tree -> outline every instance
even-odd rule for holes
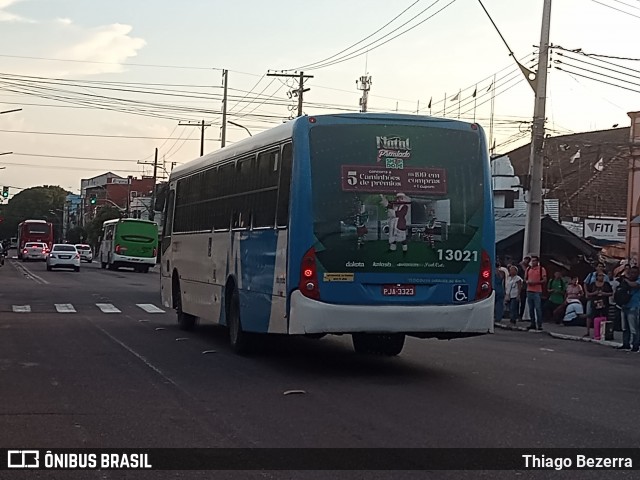
[[[69,229],[67,233],[67,239],[70,243],[75,244],[84,243],[87,239],[87,232],[83,227],[77,226]]]
[[[17,228],[18,224],[27,219],[40,219],[52,222],[59,237],[62,230],[62,214],[66,197],[70,192],[58,186],[49,186],[45,185],[26,189],[13,196],[7,205],[3,205],[3,214],[4,220],[0,225],[0,238],[8,238],[17,235]]]
[[[100,207],[94,219],[87,225],[86,230],[87,241],[97,252],[98,240],[102,227],[104,221],[121,218],[120,210],[110,205],[106,205],[101,207]]]

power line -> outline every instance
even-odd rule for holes
[[[405,34],[429,20],[453,4],[457,0],[451,0],[449,3],[431,15],[414,25],[401,32],[400,32],[381,43],[377,43],[388,37],[391,33],[384,36],[350,53],[324,63],[310,67],[308,70],[314,70],[331,66],[356,58],[376,49]],[[441,0],[435,0],[426,10],[437,4]],[[417,16],[411,19],[400,27],[405,26],[416,18]]]
[[[549,48],[577,54],[589,57],[594,57],[614,59],[621,60],[636,61],[640,61],[640,58],[634,58],[617,56],[601,54],[583,52],[581,48],[575,49],[568,49],[558,45],[554,45]]]
[[[143,136],[121,135],[96,134],[80,133],[58,132],[32,131],[8,130],[0,129],[1,133],[33,134],[38,135],[66,136],[87,137],[110,138],[135,139],[162,140],[174,140],[180,138],[174,137],[161,137]]]
[[[593,2],[604,6],[617,11],[623,13],[632,17],[639,18],[640,20],[640,16],[631,13],[621,9],[606,4],[597,0],[590,0]]]
[[[53,61],[88,64],[124,65],[128,66],[162,68],[187,69],[198,70],[222,70],[221,68],[213,67],[182,66],[176,65],[147,64],[133,63],[106,62],[102,61],[77,60],[71,59],[65,59],[45,57],[29,56],[20,56],[16,55],[0,54],[0,57],[22,59],[38,60]]]
[[[288,69],[291,70],[300,70],[305,69],[317,64],[323,63],[331,59],[336,57],[341,54],[365,41],[383,30],[406,12],[422,0],[416,0],[399,14],[389,21],[384,25],[366,37],[340,51],[335,54],[318,61],[298,67],[294,69]],[[412,18],[415,18],[424,12],[426,9],[417,15]]]

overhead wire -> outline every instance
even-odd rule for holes
[[[378,42],[392,34],[389,34],[346,55],[344,55],[333,60],[305,69],[306,70],[316,70],[322,68],[324,68],[348,61],[373,51],[397,38],[406,34],[434,17],[456,2],[456,0],[451,0],[446,5],[416,24],[394,35],[379,44]],[[437,0],[428,7],[429,9],[441,0]]]
[[[318,64],[323,63],[336,57],[367,40],[383,30],[397,19],[400,17],[414,6],[422,0],[416,0],[398,14],[393,18],[372,33],[335,54],[318,61],[298,67],[294,69],[288,69],[289,71],[294,70],[300,70],[309,68],[311,66]],[[423,13],[426,9],[416,15],[418,16]],[[434,3],[437,3],[438,0]]]

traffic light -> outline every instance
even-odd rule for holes
[[[9,187],[7,186],[3,186],[2,193],[2,197],[4,198],[8,198],[9,196]]]
[[[90,197],[90,204],[92,205],[96,205],[97,203],[97,195],[95,194],[91,194]]]

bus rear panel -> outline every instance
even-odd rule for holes
[[[366,332],[397,332],[446,338],[493,332],[493,299],[491,287],[494,240],[488,173],[489,169],[483,132],[477,125],[432,119],[424,121],[329,121],[319,117],[307,125],[305,152],[296,152],[296,159],[309,157],[309,162],[299,162],[297,194],[300,198],[292,204],[292,227],[290,249],[290,282],[298,282],[291,290],[289,332],[294,334]]]

